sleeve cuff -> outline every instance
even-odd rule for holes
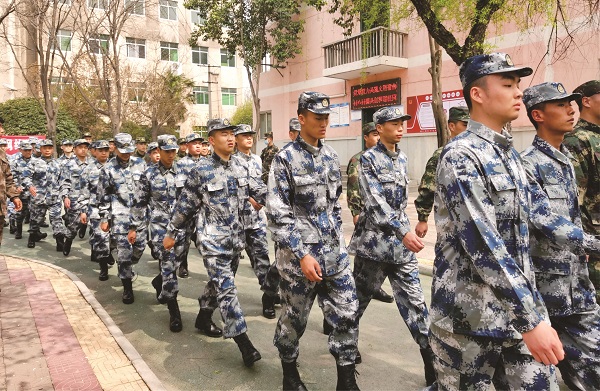
[[[529,314],[525,314],[515,319],[511,322],[513,326],[518,332],[522,334],[530,331],[538,325],[543,319],[540,314],[536,311]]]
[[[429,215],[422,214],[418,214],[418,221],[421,222],[427,222],[428,220]]]

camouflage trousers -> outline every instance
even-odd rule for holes
[[[224,256],[204,255],[203,260],[209,279],[204,291],[203,295],[199,297],[200,308],[214,311],[218,306],[224,323],[223,334],[224,338],[232,338],[247,331],[247,325],[238,299],[237,290],[234,279],[239,265],[240,253],[233,256]]]
[[[192,239],[192,237],[195,232],[194,220],[192,220],[187,224],[185,235],[183,239],[177,241],[174,247],[174,254],[177,258],[178,262],[178,266],[185,262],[186,269],[187,267],[187,257],[188,257]]]
[[[290,362],[296,360],[299,354],[299,341],[305,331],[310,312],[316,297],[325,319],[333,328],[328,339],[329,350],[339,365],[347,365],[354,364],[357,352],[358,332],[355,324],[358,305],[354,280],[349,266],[336,274],[324,276],[321,282],[312,282],[305,278],[298,276],[298,272],[294,270],[287,270],[296,267],[287,262],[280,262],[284,267],[279,268],[280,278],[280,290],[282,309],[275,332],[274,343],[278,350],[281,361]]]
[[[261,227],[257,229],[245,229],[246,247],[246,252],[250,260],[262,291],[272,296],[276,296],[279,284],[279,274],[275,262],[272,265],[269,258],[269,253],[266,227]]]
[[[127,233],[117,233],[111,234],[111,239],[115,240],[117,253],[118,275],[119,279],[131,279],[136,275],[133,271],[133,264],[137,263],[141,257],[145,248],[146,236],[146,232],[144,229],[143,232],[138,231],[136,241],[132,247],[127,238]]]
[[[65,214],[64,214],[63,218],[65,225],[65,234],[66,238],[73,239],[77,236],[78,229],[80,221],[81,211],[81,207],[75,203],[71,203],[71,207],[65,210]]]
[[[1,244],[3,236],[4,222],[5,222],[6,216],[0,215],[0,244]]]
[[[100,227],[101,221],[100,219],[93,219],[89,218],[88,222],[92,230],[91,234],[89,238],[89,243],[91,248],[96,254],[97,258],[105,258],[109,256],[111,252],[111,245],[110,236],[109,232],[102,231]]]
[[[559,363],[558,367],[564,380],[566,377],[577,378],[586,389],[591,390],[600,390],[600,308],[596,307],[594,311],[566,316],[558,317],[550,317],[552,327],[556,330],[561,341],[565,352],[565,359]]]
[[[14,221],[22,224],[25,219],[26,215],[30,214],[30,209],[29,211],[30,203],[30,198],[21,198],[22,206],[21,210],[19,211],[15,211],[14,216]]]
[[[502,339],[456,334],[448,332],[432,325],[430,335],[430,344],[434,354],[434,366],[437,378],[437,390],[488,390],[492,383],[496,390],[548,390],[559,391],[554,365],[547,366],[536,361],[522,340]]]
[[[355,272],[356,288],[359,305],[357,315],[357,327],[364,312],[372,299],[373,295],[380,289],[384,279],[388,277],[392,287],[396,304],[403,319],[416,343],[423,349],[428,348],[429,321],[427,308],[419,277],[418,264],[416,260],[401,264],[382,263],[358,257],[354,257],[362,266]]]
[[[33,232],[40,232],[41,225],[45,218],[46,214],[48,210],[48,206],[44,203],[34,202],[32,201],[30,204],[30,224],[28,232],[32,233]]]
[[[166,251],[163,245],[163,241],[166,234],[166,227],[161,227],[151,224],[149,229],[150,239],[149,244],[151,243],[154,250],[158,255],[160,272],[162,279],[162,289],[158,298],[159,302],[164,303],[176,297],[179,291],[178,281],[176,273],[181,264],[182,256],[188,256],[185,252],[185,241],[190,238],[187,235],[176,243],[173,249]],[[176,256],[178,248],[181,252],[180,256]],[[189,240],[187,247],[189,250]]]
[[[59,234],[66,234],[66,229],[64,225],[64,222],[62,218],[62,205],[59,199],[50,200],[48,204],[49,214],[49,218],[50,224],[52,228],[53,234],[55,237]]]
[[[596,301],[600,304],[600,257],[590,255],[587,265],[588,266],[589,276],[592,283],[596,289]]]

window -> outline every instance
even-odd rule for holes
[[[109,45],[109,36],[102,34],[98,34],[89,38],[88,43],[89,51],[94,54],[104,54],[108,51]]]
[[[266,53],[265,57],[263,59],[261,66],[261,72],[268,72],[271,68],[271,57],[270,53]]]
[[[56,46],[54,47],[58,47],[60,51],[71,51],[72,32],[68,30],[58,30],[58,32],[56,38]]]
[[[127,51],[127,55],[128,57],[144,59],[145,55],[146,48],[144,39],[140,39],[127,37],[126,39]]]
[[[207,65],[208,63],[208,47],[201,47],[193,46],[192,49],[192,63],[197,64]]]
[[[236,97],[237,93],[235,88],[222,88],[222,104],[224,105],[228,105],[235,106],[236,104]]]
[[[129,85],[128,91],[129,101],[132,102],[141,102],[146,101],[145,92],[145,85],[144,83],[134,82],[130,82]]]
[[[193,86],[193,94],[194,104],[209,104],[209,100],[208,87],[197,86]]]
[[[203,25],[205,21],[205,19],[200,13],[198,10],[191,10],[191,23],[195,25]]]
[[[272,132],[272,117],[271,112],[264,112],[260,114],[260,138],[264,138],[264,135],[269,132]]]
[[[208,139],[208,135],[207,126],[193,126],[193,132],[198,134],[205,139]]]
[[[72,87],[72,80],[66,77],[52,76],[50,82],[50,89],[53,96],[56,97],[68,87]]]
[[[161,60],[166,61],[178,62],[178,44],[176,43],[166,42],[162,41],[160,42],[161,56]]]
[[[88,0],[88,6],[89,8],[98,9],[103,9],[103,10],[107,9],[108,5],[108,0]]]
[[[131,14],[138,15],[145,15],[145,5],[144,0],[124,0],[124,4],[125,10]]]
[[[226,49],[221,49],[221,66],[233,67],[237,66],[235,64],[235,53],[231,53]]]
[[[177,19],[177,1],[165,0],[160,0],[159,5],[160,3],[160,11],[159,9],[160,18],[163,19],[171,20],[176,21]]]

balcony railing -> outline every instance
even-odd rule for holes
[[[324,50],[325,69],[339,66],[379,56],[386,56],[400,58],[404,58],[404,40],[407,34],[384,27],[378,27],[365,31],[358,35],[323,46]]]

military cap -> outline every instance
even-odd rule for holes
[[[266,132],[264,135],[265,138],[273,138],[273,133],[271,132]]]
[[[594,95],[600,93],[600,80],[592,80],[587,82],[586,82],[577,87],[573,92],[576,93],[581,94],[582,97],[589,97]]]
[[[511,72],[516,72],[519,77],[523,77],[531,75],[534,71],[529,67],[516,67],[507,53],[491,53],[489,54],[483,54],[474,56],[469,58],[460,66],[459,73],[460,78],[463,88],[467,87],[476,80],[484,76],[495,74]]]
[[[403,113],[403,110],[398,107],[384,107],[376,111],[373,115],[373,122],[376,124],[382,124],[389,121],[396,120],[400,119],[400,120],[404,121],[408,120],[412,118],[411,116]]]
[[[22,150],[31,150],[33,149],[32,145],[28,142],[26,141],[24,141],[20,143],[19,148]]]
[[[372,132],[375,131],[376,131],[376,126],[374,122],[368,122],[363,125],[362,130],[363,135],[367,135]]]
[[[179,149],[176,136],[170,135],[160,135],[157,139],[158,147],[162,150],[175,150]]]
[[[36,146],[39,142],[39,139],[36,137],[29,137],[28,142],[33,145],[35,144]]]
[[[137,138],[136,139],[136,144],[145,144],[146,142],[145,138],[143,137],[139,137]]]
[[[459,121],[468,122],[470,118],[470,115],[468,107],[464,106],[454,106],[456,107],[452,107],[449,109],[448,120],[451,121]]]
[[[529,112],[532,108],[532,107],[540,103],[551,101],[568,99],[570,101],[580,99],[582,94],[574,93],[569,94],[564,87],[562,83],[552,82],[545,82],[525,89],[523,93],[523,102]]]
[[[72,141],[68,139],[64,139],[61,144],[62,145],[73,145],[73,142]]]
[[[193,141],[203,141],[204,139],[197,133],[192,133],[188,135],[187,135],[185,139],[187,144]]]
[[[76,147],[83,144],[87,145],[89,148],[90,144],[87,140],[83,139],[78,139],[74,141],[73,145]]]
[[[242,134],[253,134],[257,133],[248,125],[246,124],[240,124],[235,128],[234,133],[235,136]]]
[[[42,141],[41,139],[38,145],[39,147],[50,146],[54,146],[54,144],[52,140],[50,139],[43,139]]]
[[[185,137],[182,137],[178,139],[178,144],[186,144],[187,142]]]
[[[316,114],[328,114],[331,112],[330,105],[330,98],[325,94],[318,92],[307,91],[301,93],[299,97],[298,104],[298,110],[307,110]]]
[[[89,145],[89,148],[92,149],[96,149],[97,147],[96,148],[97,143],[96,141],[92,141]]]
[[[95,142],[96,144],[95,148],[98,149],[110,148],[109,147],[109,142],[106,140],[99,140]]]
[[[152,151],[158,148],[158,143],[156,142],[152,142],[148,144],[147,150],[147,154],[148,154]]]
[[[8,143],[6,139],[0,139],[0,145],[8,145]]]
[[[133,153],[135,149],[133,143],[132,137],[130,134],[124,133],[118,133],[115,137],[115,145],[119,152],[124,154],[129,153]]]
[[[228,119],[224,119],[216,118],[218,119],[213,119],[209,120],[207,124],[208,132],[209,134],[214,131],[219,130],[232,130],[236,128],[236,126],[231,124]]]
[[[92,136],[90,132],[84,132],[82,136],[84,138],[90,137],[91,138]]]
[[[114,143],[115,141],[115,139],[113,138],[111,138],[109,139],[108,140],[109,143]]]
[[[203,139],[202,142],[202,144],[209,144],[209,141],[207,139]]]
[[[289,120],[289,131],[300,131],[301,129],[301,125],[298,119],[299,118],[294,117]]]

